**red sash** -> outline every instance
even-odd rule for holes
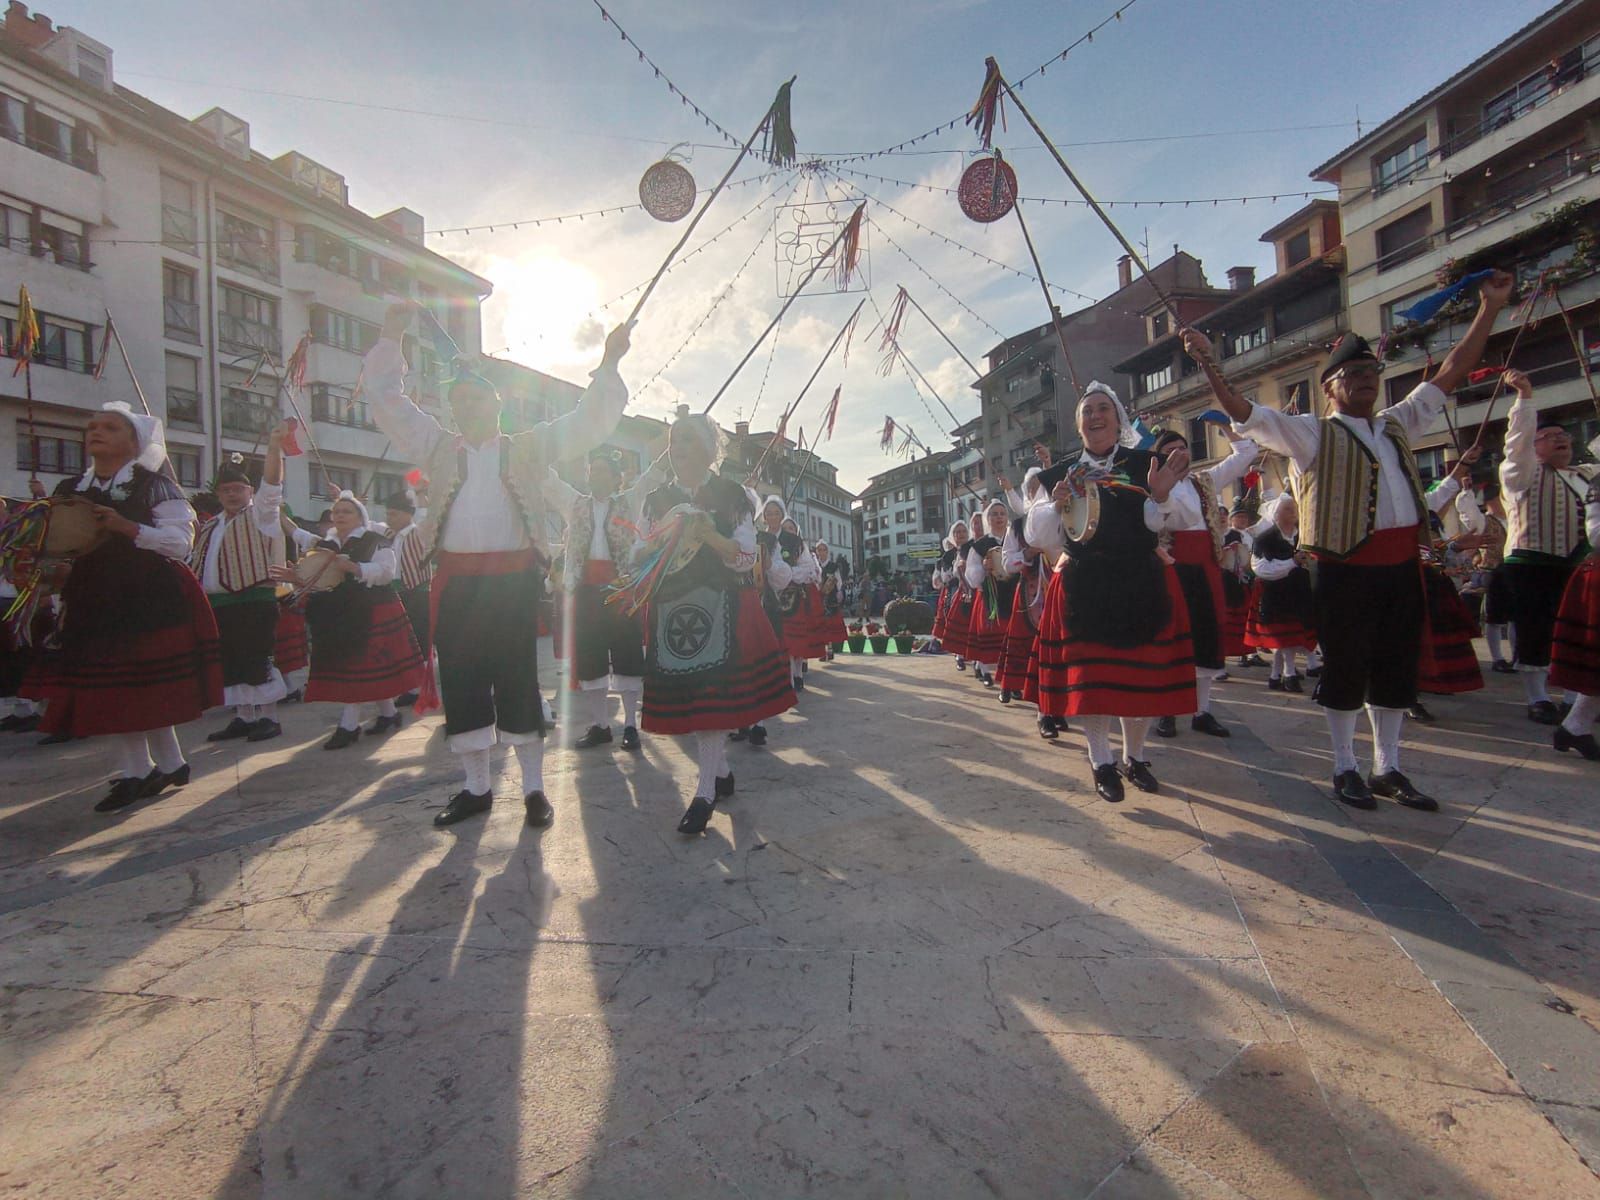
[[[1418,526],[1412,525],[1385,530],[1375,531],[1349,555],[1341,558],[1323,555],[1317,556],[1339,564],[1358,566],[1393,566],[1415,561],[1419,558]]]

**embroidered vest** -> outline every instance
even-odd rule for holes
[[[224,593],[233,594],[253,588],[272,585],[267,571],[273,565],[281,565],[284,560],[282,540],[269,538],[262,533],[256,523],[253,510],[248,507],[232,518],[220,515],[205,526],[198,535],[189,563],[194,574],[203,580],[205,564],[212,545],[220,539],[218,547],[218,580]]]
[[[1228,531],[1226,510],[1217,501],[1215,481],[1209,470],[1190,473],[1189,480],[1194,486],[1200,501],[1202,513],[1212,538],[1214,556],[1220,565],[1224,558],[1224,539]]]
[[[581,579],[592,541],[594,516],[591,496],[580,496],[574,502],[568,518],[563,578],[564,588],[570,592],[575,591]],[[607,503],[604,535],[610,559],[620,574],[626,572],[636,537],[636,529],[617,508],[622,496],[613,496]]]
[[[1509,524],[1513,532],[1508,551],[1524,551],[1564,558],[1572,555],[1585,541],[1585,520],[1583,492],[1562,476],[1575,476],[1582,488],[1586,489],[1594,467],[1572,467],[1563,472],[1540,464],[1533,486],[1524,491],[1510,494]]]
[[[431,561],[430,544],[420,527],[414,524],[394,534],[392,540],[398,552],[399,564],[399,584],[404,591],[411,591],[427,583],[431,575]]]
[[[1301,541],[1306,549],[1335,558],[1346,558],[1355,552],[1375,531],[1381,471],[1378,459],[1343,422],[1325,418],[1321,423],[1319,452],[1312,468],[1294,473],[1292,484],[1300,512]],[[1387,414],[1381,414],[1381,436],[1387,437],[1396,449],[1418,514],[1419,543],[1426,546],[1430,537],[1421,481],[1405,431]]]

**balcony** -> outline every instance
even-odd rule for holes
[[[371,418],[368,402],[354,398],[351,388],[314,382],[311,386],[312,396],[312,420],[350,428],[377,430],[377,425]]]
[[[197,303],[170,297],[163,297],[164,332],[166,337],[196,344],[200,344],[199,308]]]
[[[267,354],[271,360],[276,361],[282,357],[282,345],[280,332],[276,326],[247,318],[232,315],[224,311],[218,313],[218,341],[223,350],[240,355]]]
[[[193,212],[171,205],[162,205],[162,242],[166,246],[182,250],[192,255],[198,253],[198,220]]]
[[[1457,133],[1442,144],[1439,151],[1441,162],[1454,157],[1488,136],[1543,108],[1556,99],[1571,97],[1581,84],[1600,76],[1600,39],[1591,39],[1587,45],[1576,47],[1556,60],[1559,64],[1553,71],[1508,95],[1476,125]]]
[[[203,428],[200,395],[198,391],[176,386],[168,386],[166,390],[166,421],[170,427],[187,429],[199,431]]]
[[[277,405],[256,394],[236,388],[226,388],[224,392],[221,405],[221,424],[224,432],[254,438],[264,437],[280,420]]]

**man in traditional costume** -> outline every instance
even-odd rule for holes
[[[436,549],[431,593],[430,639],[437,656],[447,744],[462,762],[466,782],[433,821],[444,827],[488,810],[493,801],[490,750],[498,741],[513,745],[521,770],[527,820],[542,828],[554,819],[543,789],[543,736],[545,721],[537,671],[537,609],[543,594],[545,517],[543,489],[551,464],[586,454],[614,431],[628,399],[616,366],[628,348],[628,328],[619,326],[607,339],[604,357],[574,411],[522,433],[507,436],[500,431],[501,398],[489,381],[459,363],[447,397],[459,434],[451,434],[407,397],[402,386],[406,367],[400,343],[416,307],[409,301],[390,307],[378,344],[367,354],[363,376],[375,419],[401,455],[424,470],[435,502],[422,529]],[[423,700],[429,699],[431,680],[425,675]]]
[[[1381,363],[1363,338],[1346,334],[1335,347],[1320,377],[1331,415],[1287,414],[1256,405],[1235,392],[1217,367],[1209,340],[1195,330],[1183,330],[1184,349],[1199,363],[1238,433],[1291,460],[1291,484],[1299,504],[1301,544],[1318,559],[1314,607],[1324,663],[1315,698],[1324,709],[1332,740],[1335,797],[1356,808],[1375,808],[1375,794],[1421,810],[1437,810],[1437,801],[1416,788],[1400,769],[1399,739],[1406,710],[1416,702],[1418,667],[1425,611],[1419,559],[1421,545],[1429,540],[1428,515],[1410,442],[1428,430],[1481,357],[1497,316],[1510,298],[1514,280],[1499,271],[1480,285],[1480,306],[1464,339],[1449,352],[1433,380],[1419,385],[1402,401],[1378,413]],[[1375,742],[1375,767],[1365,781],[1358,771],[1354,748],[1355,725],[1365,702]]]
[[[1563,722],[1553,730],[1553,747],[1559,752],[1574,750],[1589,761],[1600,761],[1600,749],[1593,732],[1593,723],[1600,718],[1600,473],[1590,480],[1586,500],[1586,531],[1591,553],[1570,578],[1555,623],[1550,680],[1573,694],[1573,703]]]

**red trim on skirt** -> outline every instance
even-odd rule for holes
[[[1317,643],[1315,631],[1307,624],[1293,617],[1267,622],[1259,617],[1263,580],[1257,579],[1251,585],[1248,602],[1245,641],[1250,648],[1272,650],[1314,650]]]
[[[1099,715],[1126,717],[1176,716],[1194,712],[1197,706],[1193,652],[1186,605],[1175,571],[1167,567],[1162,573],[1170,603],[1170,614],[1164,626],[1147,643],[1132,647],[1116,647],[1074,638],[1068,626],[1068,601],[1061,571],[1053,574],[1047,590],[1039,638],[1039,700],[1042,713],[1056,717]]]
[[[1425,565],[1422,570],[1427,601],[1427,634],[1423,641],[1418,670],[1418,690],[1432,694],[1457,694],[1482,689],[1485,685],[1472,640],[1479,634],[1477,622],[1451,582],[1438,567]]]
[[[780,646],[754,587],[737,586],[737,610],[732,661],[713,673],[714,677],[673,678],[651,671],[647,660],[640,725],[646,732],[665,734],[681,734],[702,731],[729,731],[754,724],[793,708],[796,701],[787,660],[780,655]]]
[[[1021,694],[1027,683],[1029,662],[1037,640],[1037,632],[1027,618],[1027,609],[1020,587],[1011,614],[1006,624],[1004,642],[995,674],[997,684],[1003,690]]]
[[[308,666],[310,650],[306,621],[303,614],[292,606],[280,604],[273,657],[274,665],[283,675]]]
[[[188,608],[188,620],[171,627],[142,634],[117,645],[113,653],[74,654],[63,650],[36,654],[19,694],[48,703],[38,728],[47,733],[65,732],[77,736],[141,732],[189,722],[223,701],[220,643],[213,613],[198,580],[185,564],[164,560],[177,577]]]
[[[1586,695],[1600,695],[1600,555],[1591,555],[1574,572],[1565,588],[1554,629],[1549,684]]]
[[[367,642],[359,656],[339,655],[337,647],[315,646],[304,698],[309,702],[328,701],[350,704],[388,699],[421,688],[424,675],[421,658],[407,614],[399,599],[391,590],[389,595],[379,598],[373,605]]]

